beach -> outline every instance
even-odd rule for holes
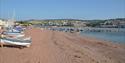
[[[42,29],[42,30],[38,28],[30,28],[32,29],[27,29],[25,32],[26,36],[31,36],[32,38],[32,43],[30,47],[28,48],[22,48],[22,49],[15,47],[5,47],[1,48],[0,46],[0,63],[125,63],[125,44],[118,44],[110,42],[104,41],[89,37],[83,36],[79,36],[81,35],[69,33],[56,31],[46,30]]]

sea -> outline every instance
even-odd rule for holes
[[[81,32],[80,35],[85,36],[93,37],[99,39],[113,42],[118,43],[125,44],[125,32],[91,32],[87,31],[89,32]],[[125,30],[125,29],[124,28],[124,30]]]
[[[94,32],[88,31],[84,31],[80,32],[81,37],[82,36],[86,36],[93,37],[98,39],[107,41],[112,42],[118,43],[125,44],[125,33],[125,28],[120,28],[122,29],[118,29],[124,31],[124,32],[98,32],[94,31],[96,32],[92,31]],[[64,31],[65,30],[70,29],[70,27],[59,27],[55,28],[50,28],[52,29],[60,31]],[[103,29],[104,29],[104,28],[103,27]]]

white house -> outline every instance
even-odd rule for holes
[[[5,21],[1,20],[0,21],[0,29],[5,25]]]
[[[1,20],[0,21],[0,26],[1,26],[5,25],[5,21]]]
[[[14,25],[14,21],[8,20],[9,21],[1,20],[0,21],[0,30],[2,26],[3,27],[9,27],[13,25]]]

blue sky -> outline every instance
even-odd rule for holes
[[[12,17],[13,11],[15,8],[15,16],[16,14],[15,18],[18,20],[33,19],[65,19],[69,18],[68,19],[72,18],[73,19],[100,19],[117,18],[124,18],[125,16],[125,0],[0,0],[0,18],[4,18],[7,19]]]

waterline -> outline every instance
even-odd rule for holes
[[[113,32],[81,32],[81,35],[87,36],[94,37],[98,39],[105,40],[118,43],[124,43],[125,45],[125,33]]]

